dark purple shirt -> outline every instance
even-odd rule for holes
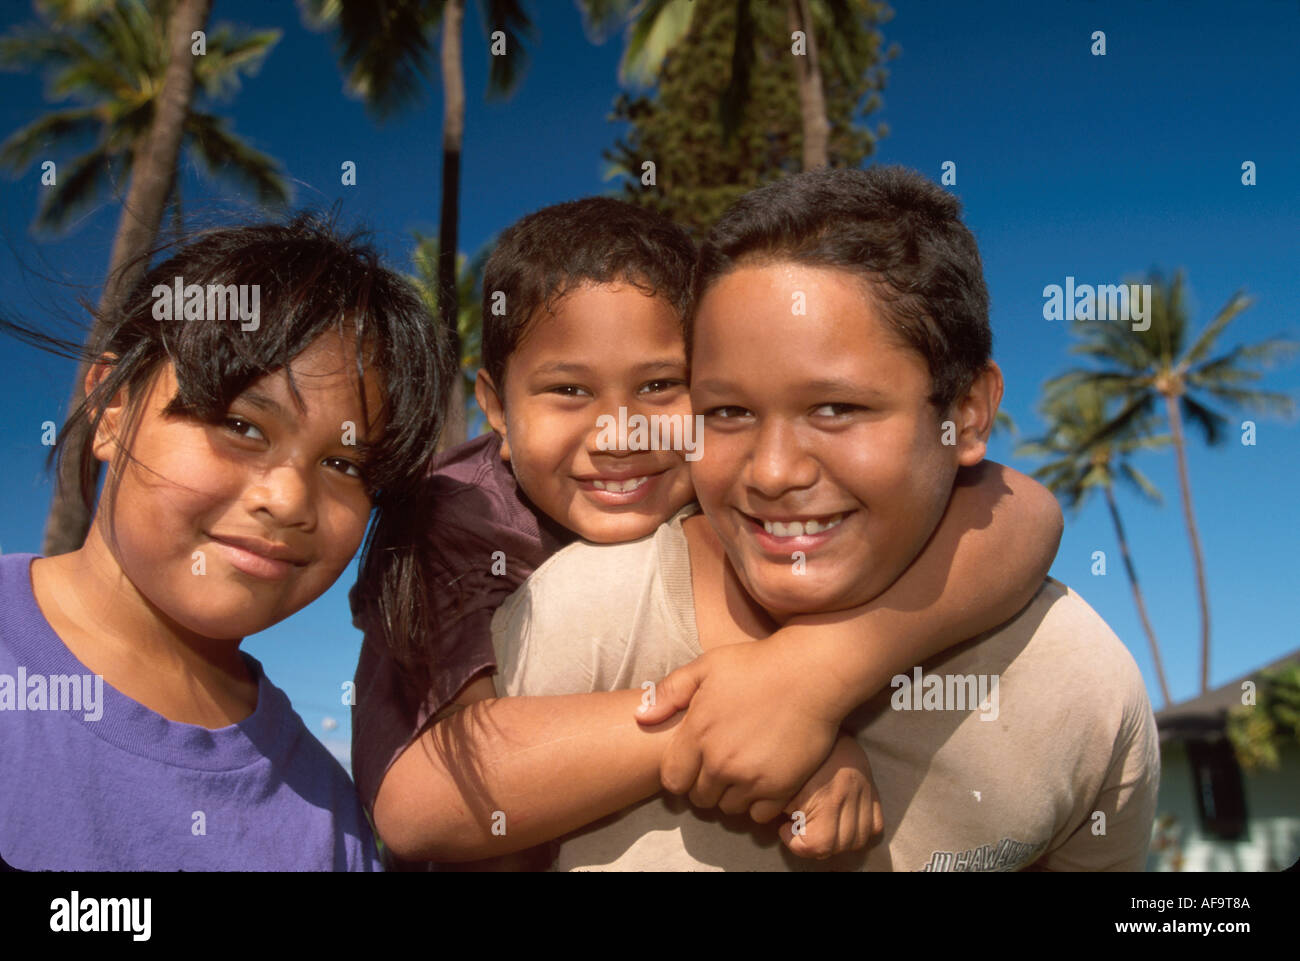
[[[496,669],[490,626],[495,609],[546,559],[577,537],[534,507],[522,493],[508,465],[500,457],[500,437],[492,432],[442,453],[432,462],[420,501],[430,505],[420,533],[429,540],[434,603],[439,634],[427,639],[434,662],[440,666],[432,687],[421,700],[406,694],[400,666],[390,655],[378,632],[368,629],[354,596],[354,622],[365,634],[356,676],[356,698],[353,708],[353,772],[360,795],[367,808],[372,807],[382,779],[393,762],[418,735],[428,720],[453,700],[475,675]]]

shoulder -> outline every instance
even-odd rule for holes
[[[615,575],[639,577],[653,570],[660,548],[657,531],[637,540],[614,544],[595,544],[585,541],[578,541],[558,551],[534,572],[529,580],[538,590],[548,586],[553,587],[575,582],[581,578],[590,578],[601,587],[607,587]]]
[[[434,461],[407,509],[393,520],[403,529],[392,533],[413,538],[433,549],[427,558],[437,566],[450,570],[487,569],[496,550],[532,571],[559,546],[559,540],[545,533],[541,517],[525,502],[510,467],[500,458],[501,441],[496,434],[487,434],[445,452]]]
[[[15,600],[32,596],[30,568],[33,561],[39,558],[39,555],[24,553],[0,554],[0,612],[5,612],[12,606]]]
[[[689,558],[679,516],[637,541],[611,545],[573,544],[555,554],[503,603],[492,620],[493,641],[501,671],[497,682],[507,694],[574,693],[584,690],[607,690],[620,685],[628,672],[644,673],[665,656],[688,655],[696,634],[690,594]]]
[[[1004,681],[1009,695],[1014,684],[1046,708],[1051,701],[1055,713],[1071,717],[1072,725],[1088,717],[1097,729],[1120,739],[1147,735],[1154,722],[1145,682],[1129,649],[1104,620],[1077,592],[1057,580],[1048,577],[1036,596],[1019,616],[991,633],[989,640],[997,656],[1007,661]]]
[[[517,608],[525,604],[537,609],[563,610],[567,615],[572,607],[597,606],[608,617],[635,605],[651,589],[660,583],[666,571],[671,574],[679,573],[683,564],[689,578],[689,556],[680,521],[690,513],[688,508],[639,540],[614,544],[596,544],[578,541],[558,551],[532,573],[522,586],[507,600],[503,608]]]
[[[264,721],[277,730],[285,748],[271,767],[270,776],[289,788],[295,803],[302,806],[301,825],[317,823],[321,843],[332,846],[336,869],[373,870],[378,862],[373,836],[354,783],[338,758],[315,736],[293,708],[285,694],[263,673],[258,665],[261,698],[266,696],[269,715]],[[316,821],[321,813],[327,815],[327,821]]]
[[[460,502],[467,500],[479,504],[494,504],[499,512],[502,507],[510,507],[518,501],[517,489],[512,472],[500,456],[501,442],[496,433],[489,433],[443,452],[432,461],[421,486],[423,498],[430,509],[444,513],[455,513],[461,511]]]
[[[549,638],[594,636],[613,620],[629,617],[650,587],[657,562],[655,538],[652,534],[635,542],[601,546],[579,541],[559,551],[539,567],[500,605],[491,621],[494,640],[507,637],[519,642],[529,639],[544,649]],[[508,660],[498,643],[498,662]],[[512,644],[506,643],[505,650],[510,652]]]
[[[265,716],[258,719],[262,725],[282,732],[280,741],[284,746],[284,751],[278,761],[282,765],[306,771],[331,788],[351,787],[351,780],[341,763],[311,731],[301,717],[294,709],[287,695],[266,675],[259,662],[249,655],[247,659],[255,664],[259,686],[259,715],[265,704]]]
[[[1022,615],[1017,619],[1028,618],[1027,628],[1031,626],[1035,652],[1049,655],[1056,664],[1070,667],[1079,679],[1120,681],[1143,688],[1141,673],[1129,650],[1107,623],[1079,594],[1066,584],[1048,577],[1043,586]]]
[[[31,567],[33,561],[41,559],[39,555],[24,553],[0,555],[0,649],[6,652],[5,660],[26,661],[29,671],[34,663],[45,663],[46,655],[59,657],[61,644],[37,604],[32,586]]]
[[[432,483],[454,489],[460,485],[471,486],[481,481],[496,470],[505,469],[500,456],[501,443],[498,435],[490,432],[441,452],[430,462],[425,477]]]

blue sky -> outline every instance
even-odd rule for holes
[[[1299,4],[1268,0],[1228,7],[1215,3],[964,4],[899,2],[884,34],[901,47],[877,116],[891,127],[874,160],[912,166],[938,179],[944,160],[957,164],[956,192],[980,244],[991,294],[996,356],[1008,380],[1004,405],[1027,435],[1042,427],[1033,410],[1043,380],[1072,364],[1067,328],[1042,318],[1043,289],[1047,284],[1115,282],[1153,267],[1186,270],[1194,326],[1204,325],[1238,288],[1255,299],[1230,330],[1226,344],[1278,335],[1300,338],[1294,302],[1300,252]],[[218,0],[213,20],[285,31],[260,73],[220,109],[243,137],[280,160],[295,184],[295,206],[341,204],[344,220],[367,222],[395,265],[408,268],[412,231],[437,232],[441,103],[435,85],[424,103],[381,125],[343,94],[329,36],[306,31],[292,3]],[[537,26],[522,87],[508,101],[484,101],[487,53],[476,11],[466,18],[468,101],[462,193],[461,250],[474,253],[511,221],[540,206],[607,190],[601,156],[621,131],[606,121],[617,87],[621,37],[593,46],[572,3],[524,0]],[[1258,443],[1208,449],[1194,436],[1188,454],[1206,561],[1214,628],[1211,684],[1221,684],[1299,647],[1300,601],[1294,588],[1300,425],[1256,417]],[[34,239],[28,228],[39,199],[39,163],[20,177],[4,179],[1,229],[10,254],[0,262],[0,294],[7,309],[31,320],[75,313],[77,296],[97,298],[119,212],[110,196],[61,239]],[[72,366],[13,342],[0,341],[0,449],[5,461],[0,550],[37,552],[50,493],[40,424],[62,419]],[[1197,693],[1199,633],[1192,568],[1171,452],[1138,462],[1165,495],[1164,506],[1150,506],[1121,489],[1119,499],[1176,700]],[[339,691],[352,674],[360,639],[349,623],[346,596],[355,568],[312,607],[246,642],[319,736],[345,757],[350,722]],[[1159,694],[1105,507],[1097,500],[1068,521],[1053,573],[1083,595],[1131,648],[1157,705]],[[44,109],[40,77],[0,74],[0,136],[6,136]],[[211,218],[240,207],[238,196],[214,190],[190,165],[183,176],[187,211]],[[1265,386],[1300,395],[1300,364],[1270,372]],[[1004,437],[992,446],[993,458],[1030,470]],[[357,186],[340,185],[340,164],[357,162]],[[24,8],[7,4],[0,29],[26,19]],[[1095,549],[1108,553],[1108,575],[1090,574]],[[1090,54],[1095,29],[1106,33],[1106,56]],[[1241,164],[1256,163],[1257,185],[1241,184]]]

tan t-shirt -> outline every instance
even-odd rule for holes
[[[1159,781],[1159,752],[1154,720],[1140,673],[1128,651],[1098,615],[1069,588],[1049,578],[1026,609],[1001,628],[952,648],[857,709],[845,722],[869,757],[885,820],[885,835],[870,848],[822,862],[791,855],[777,836],[777,824],[757,825],[746,817],[694,809],[686,799],[662,793],[564,837],[555,867],[560,870],[1016,870],[1032,866],[1053,870],[1142,870],[1147,855]],[[680,523],[693,509],[688,507],[646,539],[619,545],[572,544],[545,563],[499,609],[492,622],[500,695],[552,695],[638,688],[699,656],[687,542]]]

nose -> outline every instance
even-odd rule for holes
[[[749,486],[764,497],[773,500],[778,499],[788,491],[810,487],[817,481],[817,466],[815,460],[805,451],[795,426],[781,419],[769,418],[760,425],[756,435],[755,444],[747,463],[745,480]]]
[[[587,450],[590,455],[603,455],[620,458],[630,456],[651,448],[649,433],[651,422],[640,408],[635,398],[624,395],[611,400],[609,405],[597,417],[592,430],[587,433]]]
[[[311,530],[317,525],[315,491],[311,472],[296,464],[281,464],[267,470],[247,490],[245,500],[250,513],[267,515],[279,527],[294,527]]]

